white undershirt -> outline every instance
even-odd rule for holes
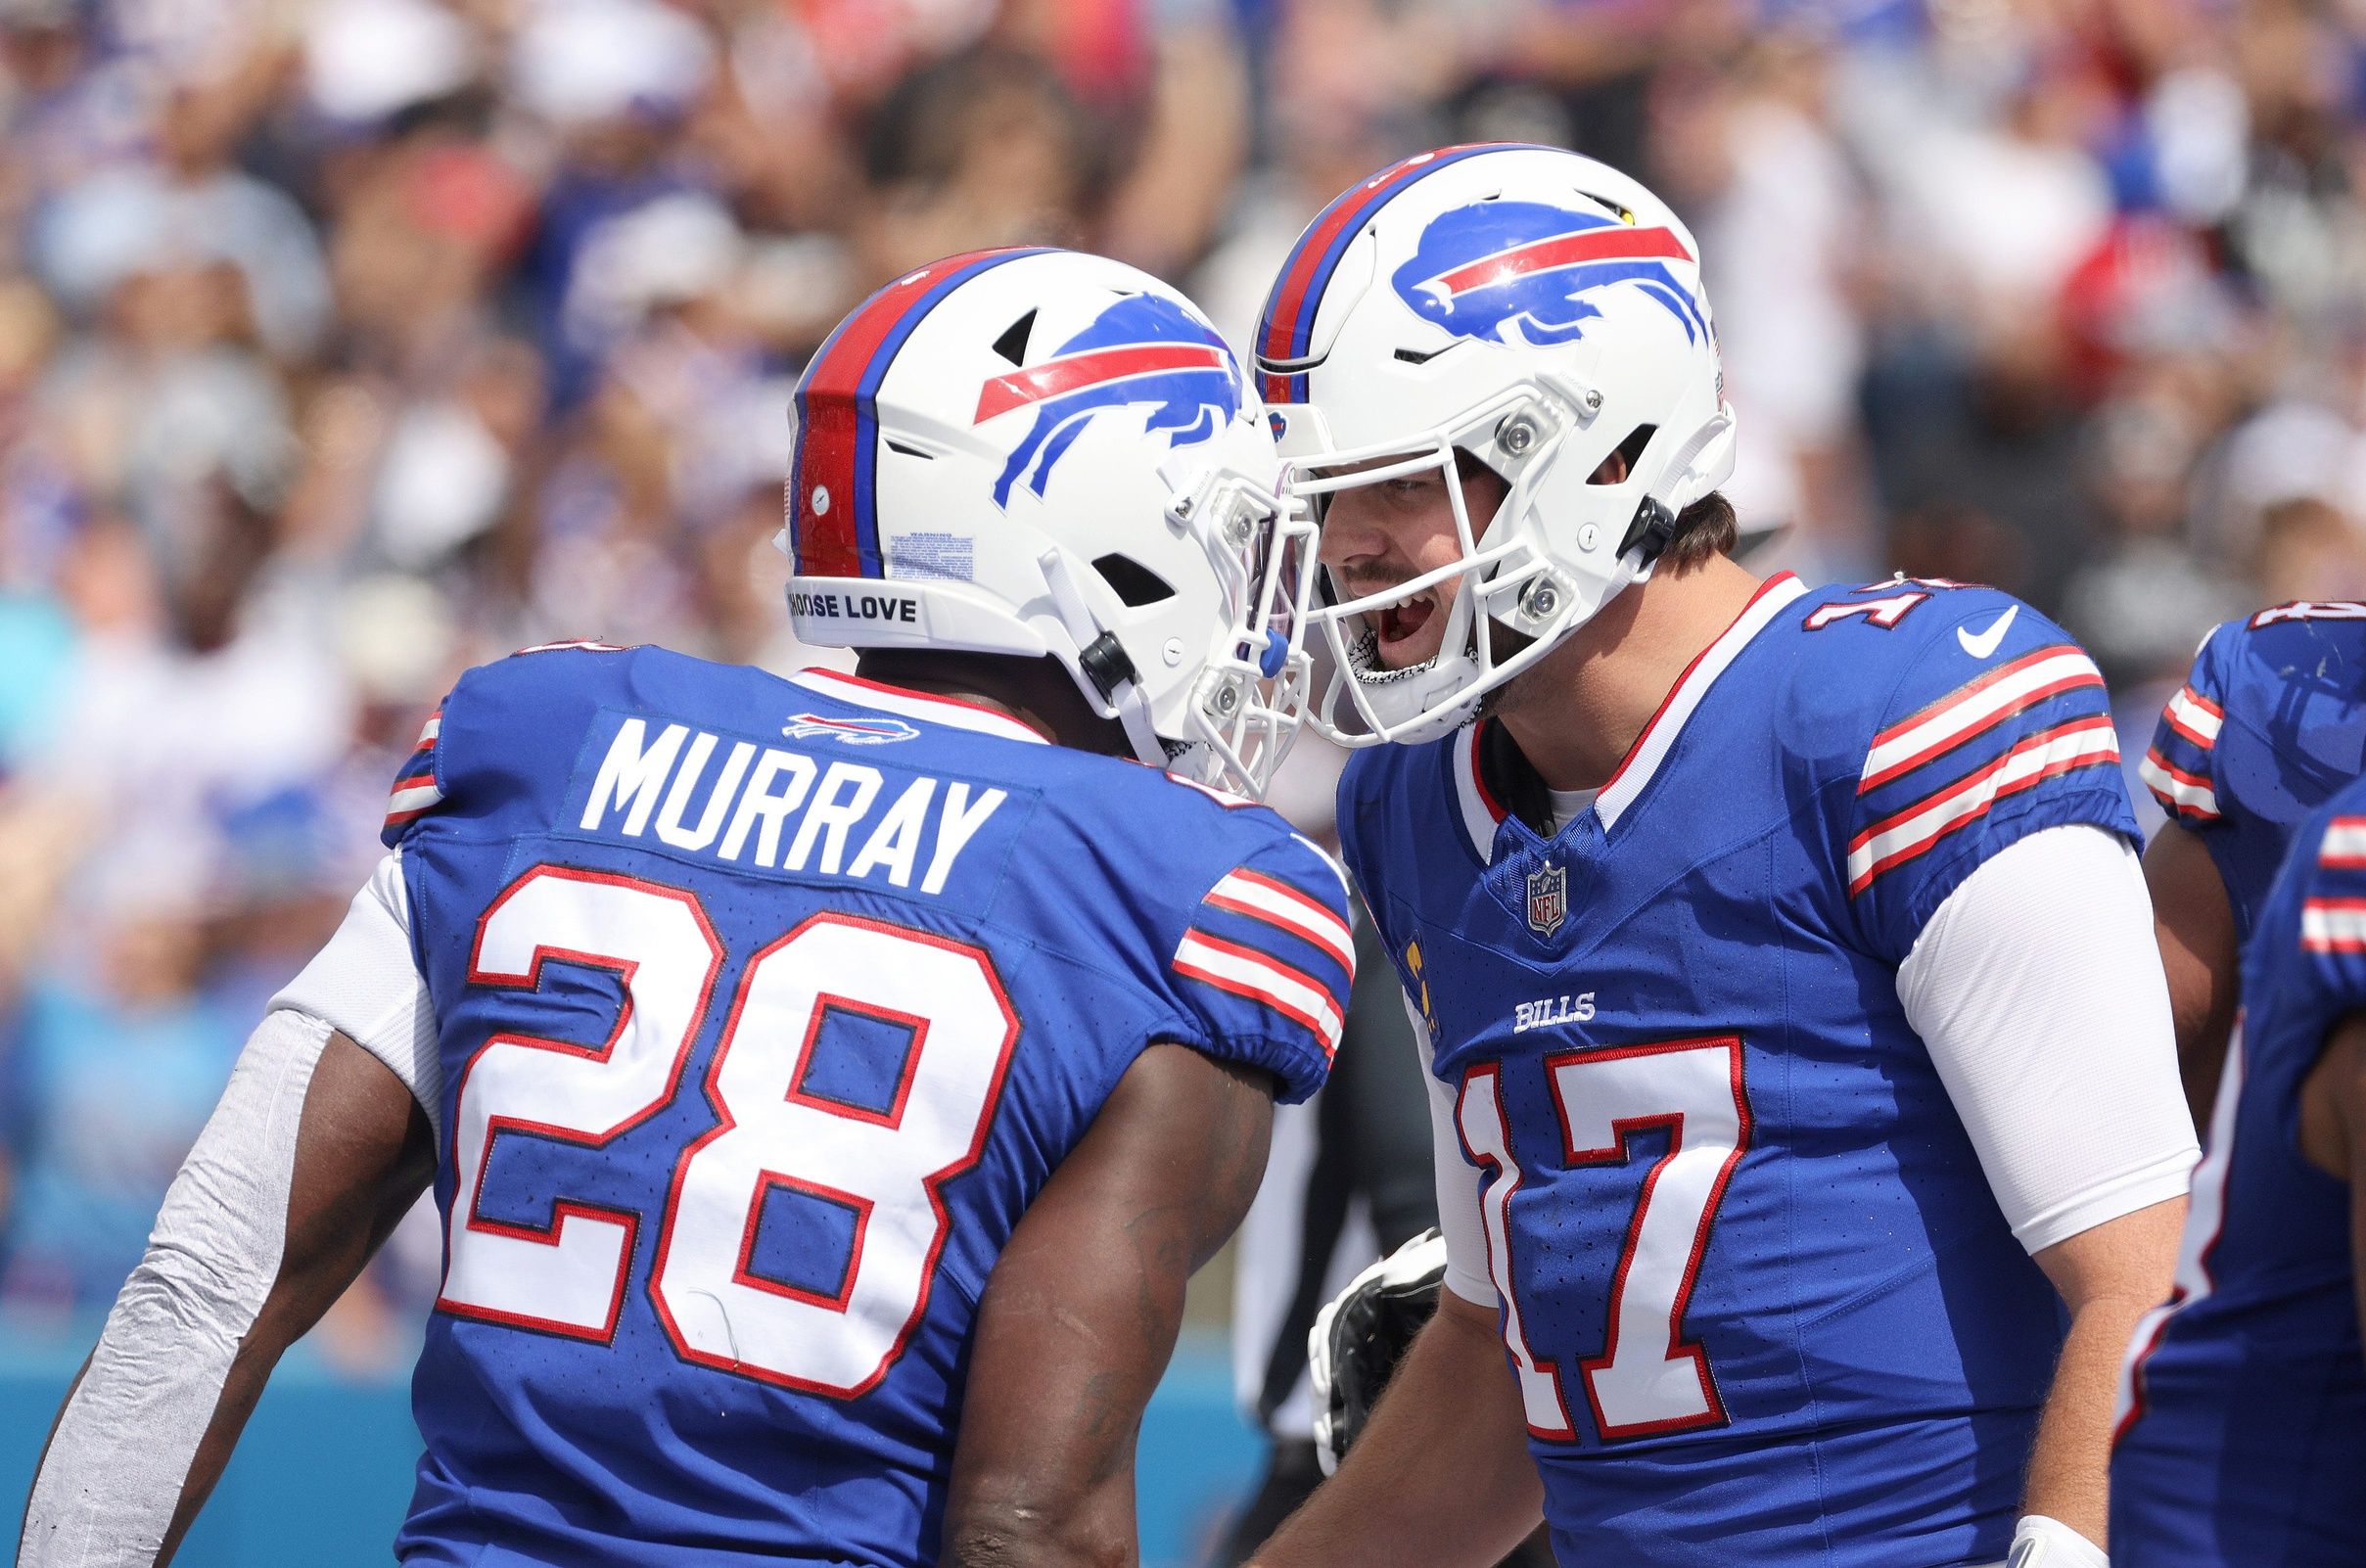
[[[2094,826],[2071,823],[2035,832],[1983,862],[1935,910],[1898,971],[1897,992],[1908,1021],[1925,1042],[2013,1234],[2033,1254],[2121,1215],[2182,1195],[2199,1150],[2177,1076],[2169,1004],[2140,861],[2126,842]],[[1448,1244],[1447,1285],[1474,1304],[1494,1304],[1475,1179],[1461,1148],[1453,1090],[1429,1074],[1442,1231]],[[1425,1072],[1430,1048],[1418,1015],[1409,1004]]]

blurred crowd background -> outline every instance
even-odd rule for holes
[[[1244,343],[1271,275],[1302,224],[1340,187],[1423,145],[1494,138],[1568,145],[1639,172],[1685,210],[1702,245],[1745,452],[1733,494],[1776,561],[1822,579],[1909,572],[2003,584],[2062,619],[2096,651],[2138,730],[2208,623],[2266,601],[2366,595],[2366,4],[2358,0],[0,0],[0,1323],[36,1335],[111,1301],[261,1003],[320,941],[374,859],[385,787],[426,710],[461,667],[555,636],[591,636],[791,668],[773,550],[792,380],[828,324],[869,289],[944,252],[1033,240],[1095,248],[1176,280]],[[330,1326],[331,1351],[367,1367],[433,1289],[434,1225],[410,1236]]]

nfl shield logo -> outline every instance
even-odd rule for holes
[[[1565,920],[1567,909],[1567,880],[1565,868],[1547,861],[1527,875],[1527,922],[1540,936],[1551,937]]]

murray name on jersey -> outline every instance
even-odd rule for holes
[[[811,713],[795,715],[781,726],[783,735],[867,748],[880,762],[812,756],[810,752],[640,715],[604,712],[592,727],[584,757],[598,757],[590,769],[579,765],[567,811],[577,831],[791,875],[839,876],[942,895],[961,853],[1012,797],[1009,788],[943,778],[885,761],[884,747],[918,734],[904,736]]]
[[[1852,1568],[2001,1560],[2013,1536],[2022,1464],[2056,1360],[2059,1306],[2030,1253],[2050,1238],[2012,1228],[1897,993],[1896,968],[1938,904],[1988,857],[2034,831],[2069,823],[2135,838],[2102,679],[2083,651],[2031,609],[1992,590],[1912,579],[1810,591],[1786,575],[1771,580],[1683,677],[1591,806],[1554,831],[1544,788],[1490,719],[1431,745],[1358,752],[1340,787],[1345,853],[1425,1022],[1479,1200],[1491,1271],[1559,1554],[1577,1562],[1600,1531],[1664,1545],[1638,1565],[1726,1561]]]

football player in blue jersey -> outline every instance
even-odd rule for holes
[[[1331,602],[1314,615],[1338,669],[1316,713],[1358,753],[1341,786],[1341,838],[1429,1046],[1447,1259],[1442,1302],[1334,1479],[1258,1555],[1264,1566],[1488,1563],[1544,1515],[1561,1561],[1638,1568],[1940,1568],[2103,1564],[2112,1388],[2130,1328],[2166,1292],[2195,1143],[2103,681],[2083,651],[2032,610],[1995,591],[1926,578],[1810,590],[1786,574],[1762,582],[1729,559],[1734,438],[1694,241],[1665,205],[1632,178],[1558,149],[1465,146],[1415,157],[1351,189],[1315,220],[1279,274],[1258,335],[1262,386],[1320,529]]]
[[[2240,948],[2249,941],[2293,831],[2307,813],[2366,767],[2366,604],[2333,601],[2285,604],[2217,627],[2204,640],[2186,682],[2168,700],[2139,772],[2168,816],[2145,853],[2188,1099],[2198,1125],[2207,1127],[2238,1002]]]
[[[2357,1568],[2366,1562],[2366,1347],[2359,1328],[2366,1305],[2361,1221],[2366,1215],[2366,782],[2352,780],[2296,829],[2290,856],[2271,888],[2239,904],[2255,926],[2243,962],[2243,1001],[2194,1195],[2172,1301],[2141,1326],[2134,1345],[2111,1471],[2112,1557],[2125,1568]],[[2242,687],[2226,688],[2219,730],[2186,713],[2187,739],[2232,750]],[[2173,761],[2187,810],[2203,806],[2213,770]]]
[[[20,1562],[127,1568],[167,1558],[209,1491],[279,1353],[321,1314],[425,1186],[444,1219],[444,1273],[413,1386],[425,1454],[395,1554],[411,1565],[1111,1564],[1134,1555],[1133,1438],[1177,1331],[1185,1278],[1236,1223],[1261,1176],[1273,1102],[1315,1090],[1337,1039],[1353,960],[1342,877],[1323,853],[1233,790],[1259,788],[1304,710],[1309,677],[1296,618],[1312,568],[1311,528],[1276,497],[1279,466],[1260,402],[1207,320],[1164,285],[1117,263],[1057,251],[999,251],[949,258],[895,281],[843,322],[800,381],[789,514],[792,617],[807,641],[863,648],[859,675],[774,676],[646,649],[558,643],[469,671],[431,719],[389,803],[386,858],[329,946],[274,1000],[61,1414],[31,1495]]]

